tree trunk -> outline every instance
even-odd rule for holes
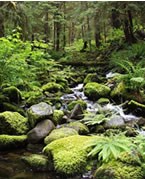
[[[133,27],[132,14],[130,10],[127,10],[126,13],[124,20],[124,33],[126,42],[130,44],[136,42],[136,40],[133,33]],[[126,9],[126,5],[125,3],[125,7]]]
[[[44,28],[44,32],[45,36],[44,39],[47,44],[49,41],[49,35],[50,31],[49,30],[48,17],[48,9],[44,10],[47,11],[45,13],[45,17]]]
[[[98,14],[97,11],[94,17],[94,27],[95,31],[94,29],[95,44],[96,47],[99,47],[101,44],[100,39],[101,41],[100,29],[98,21],[97,20]]]
[[[118,10],[115,8],[112,9],[111,19],[113,28],[116,28],[117,29],[121,27],[120,17],[119,19],[120,14]]]
[[[4,14],[3,16],[2,12],[0,12],[0,37],[4,37],[5,32],[3,31],[5,31],[4,26]],[[1,1],[0,2],[0,9],[4,4],[6,2]]]
[[[63,14],[64,12],[63,18],[64,22],[63,27],[63,50],[65,48],[66,44],[66,19],[65,15],[66,11],[66,5],[64,0],[63,5]]]

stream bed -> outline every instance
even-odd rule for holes
[[[21,159],[22,156],[29,155],[33,153],[41,153],[39,152],[29,151],[26,149],[18,149],[20,150],[16,150],[8,152],[0,152],[0,179],[46,179],[60,179],[61,177],[56,174],[57,173],[49,172],[40,172],[31,170],[29,167],[27,167]],[[61,99],[65,106],[65,102],[70,100],[71,101],[79,99],[81,99],[87,102],[87,110],[96,114],[98,109],[95,103],[87,99],[83,92],[83,84],[80,84],[74,88],[72,88],[72,94],[66,94],[61,97]],[[104,107],[107,108],[110,110],[113,110],[121,116],[126,120],[135,120],[136,118],[137,117],[130,114],[124,114],[122,107],[116,106],[112,104],[108,104]],[[73,179],[90,179],[92,178],[89,172],[86,175],[73,177]],[[64,177],[62,178],[63,179],[64,179]]]

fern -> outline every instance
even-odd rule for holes
[[[82,119],[82,122],[85,122],[83,123],[89,126],[90,125],[94,125],[102,123],[110,119],[110,118],[107,117],[103,114],[92,114],[88,113],[90,114],[86,114],[84,119]]]
[[[119,157],[122,152],[130,152],[132,147],[133,147],[133,144],[131,140],[123,135],[119,135],[113,136],[113,135],[109,137],[103,137],[93,141],[89,144],[86,146],[92,148],[91,152],[87,155],[93,157],[98,155],[98,160],[104,162],[108,162],[109,160],[116,159]]]

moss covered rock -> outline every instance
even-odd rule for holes
[[[84,124],[78,121],[74,121],[76,122],[69,122],[71,123],[64,125],[67,127],[73,128],[74,129],[80,134],[88,134],[89,132],[89,131],[88,127]]]
[[[32,128],[39,122],[44,119],[51,118],[52,118],[53,112],[53,108],[49,105],[47,103],[41,102],[41,103],[34,105],[31,106],[27,111],[28,116],[30,124]]]
[[[97,74],[95,73],[91,73],[87,74],[87,76],[85,78],[83,83],[86,84],[90,82],[97,82],[98,81]]]
[[[73,136],[67,137],[54,141],[46,146],[43,150],[49,157],[53,159],[54,165],[54,169],[59,173],[67,175],[73,175],[78,174],[84,171],[87,164],[87,156],[88,152],[86,147],[83,147],[86,145],[94,139],[94,137],[86,136],[75,135]]]
[[[69,103],[67,107],[68,107],[68,110],[72,110],[75,106],[77,104],[78,104],[85,110],[87,107],[87,103],[85,101],[81,100],[75,100],[77,101],[73,101]]]
[[[27,136],[25,135],[18,136],[4,135],[0,135],[0,151],[3,150],[7,150],[16,148],[20,147],[24,147],[26,143],[27,139]]]
[[[77,135],[78,133],[75,129],[64,127],[60,128],[59,128],[52,131],[44,140],[45,144],[48,144],[55,140],[66,137],[74,135]]]
[[[54,82],[50,82],[42,86],[42,90],[45,92],[46,91],[51,93],[55,93],[61,91],[65,90],[64,89],[63,86]]]
[[[0,113],[0,134],[18,135],[25,134],[26,134],[29,129],[28,119],[19,114],[20,113],[7,111],[6,112]]]
[[[92,100],[96,100],[102,97],[107,97],[109,94],[111,90],[109,87],[102,84],[101,84],[94,82],[90,82],[92,83],[87,83],[84,88],[84,92],[87,97]]]
[[[7,96],[9,98],[10,102],[13,102],[18,104],[21,100],[22,98],[21,97],[21,93],[18,88],[17,88],[13,86],[9,86],[11,87],[4,88],[2,92],[3,92],[3,94]]]
[[[62,124],[64,120],[63,121],[64,112],[61,110],[54,110],[52,121],[55,122],[53,123],[57,125],[58,124]]]
[[[17,112],[24,116],[26,115],[23,109],[21,108],[17,105],[16,105],[10,103],[4,102],[3,105],[3,109],[4,111],[8,111]]]
[[[138,166],[128,165],[118,161],[114,161],[104,164],[96,170],[95,174],[94,179],[124,179],[143,179],[143,172],[141,168],[141,167]]]
[[[38,154],[33,154],[31,155],[22,157],[22,161],[25,163],[31,168],[37,171],[45,171],[50,170],[50,164],[47,157],[46,156],[41,154],[42,155]]]
[[[107,98],[101,98],[97,100],[97,103],[103,105],[110,103],[110,100]]]
[[[119,82],[121,83],[118,83],[114,89],[112,90],[110,95],[112,96],[110,97],[116,98],[114,97],[125,96],[126,95],[126,91],[125,84],[123,82]]]

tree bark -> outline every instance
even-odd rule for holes
[[[2,12],[0,12],[0,37],[4,37],[5,32],[4,25],[4,14],[3,16]],[[5,2],[1,1],[0,2],[0,8],[3,6]]]

